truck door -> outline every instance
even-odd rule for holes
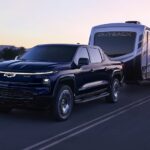
[[[103,62],[101,54],[99,49],[97,48],[92,48],[92,47],[88,49],[89,51],[90,58],[93,72],[92,76],[93,80],[93,85],[92,89],[95,91],[99,91],[101,88],[102,93],[103,91],[104,93],[105,89],[106,91],[109,84],[109,75],[110,75],[107,70],[106,65],[103,64]]]
[[[85,88],[84,87],[89,84],[89,81],[90,83],[92,79],[91,74],[92,76],[91,68],[90,64],[88,65],[84,65],[78,68],[75,73],[75,77],[77,90],[77,95],[82,95],[86,93],[87,93],[87,89]],[[86,58],[90,60],[87,48],[85,47],[80,47],[78,50],[74,59],[74,64],[75,62],[76,66],[78,66],[78,62],[80,58]]]

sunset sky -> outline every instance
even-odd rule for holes
[[[150,27],[150,18],[149,14],[150,10],[150,0],[0,0],[0,45],[11,45],[20,46],[31,47],[38,44],[49,43],[83,43],[87,44],[88,42],[90,31],[92,26],[100,24],[115,22],[123,22],[127,20],[137,20]]]

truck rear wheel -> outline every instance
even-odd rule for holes
[[[118,102],[119,94],[120,84],[118,79],[116,78],[115,77],[112,81],[111,85],[109,89],[109,91],[110,95],[106,97],[106,100],[110,102],[114,103]]]

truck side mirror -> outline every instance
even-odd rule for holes
[[[87,58],[80,58],[78,62],[78,66],[80,67],[86,65],[90,64],[89,63],[89,59]]]

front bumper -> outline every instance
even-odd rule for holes
[[[10,86],[6,85],[4,86],[0,86],[0,105],[6,105],[12,107],[23,107],[34,108],[32,107],[41,108],[46,108],[50,106],[51,105],[52,97],[50,93],[50,88],[48,87],[30,87],[14,86]]]

